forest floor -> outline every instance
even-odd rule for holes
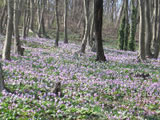
[[[149,60],[145,63],[140,63],[136,61],[138,52],[131,52],[121,51],[113,49],[105,48],[105,55],[108,62],[95,62],[96,54],[88,50],[87,49],[86,54],[79,56],[72,55],[81,48],[80,46],[73,43],[67,44],[60,43],[58,48],[53,47],[54,43],[54,40],[49,39],[27,38],[24,43],[25,52],[23,57],[12,54],[11,61],[2,61],[5,78],[5,82],[7,86],[14,94],[3,91],[0,95],[0,120],[7,120],[55,120],[63,119],[78,120],[82,119],[91,120],[124,120],[128,119],[133,120],[160,120],[160,58],[157,60]],[[51,92],[55,82],[57,82],[60,81],[62,85],[63,97],[57,96]]]

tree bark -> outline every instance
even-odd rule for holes
[[[0,64],[0,93],[1,93],[3,89],[4,91],[5,86],[4,85],[3,73],[1,63]]]
[[[80,52],[85,53],[86,46],[87,44],[87,40],[89,33],[89,0],[84,0],[84,6],[85,20],[85,30],[84,35],[82,41],[81,48]]]
[[[104,55],[104,53],[102,41],[102,27],[103,13],[103,0],[95,0],[95,8],[94,12],[95,16],[94,14],[95,26],[95,35],[97,43],[97,59],[95,60],[100,61],[106,61],[106,59]]]
[[[146,54],[149,58],[150,57],[152,56],[151,49],[152,34],[152,30],[151,21],[150,9],[149,0],[146,0],[146,6],[145,10],[146,18],[146,43],[145,41]]]
[[[158,24],[157,26],[158,22],[158,0],[155,0],[154,3],[154,10],[153,19],[154,17],[153,22],[153,41],[152,48],[154,49],[156,45],[157,37],[158,32],[157,34]]]
[[[31,18],[30,23],[30,28],[33,32],[34,30],[34,0],[30,0],[30,8],[31,6],[30,11],[30,18],[31,16],[30,20]]]
[[[14,51],[15,55],[17,52],[19,55],[23,55],[23,51],[24,52],[21,47],[21,44],[19,36],[19,30],[18,26],[19,28],[20,15],[20,11],[21,11],[19,7],[19,6],[23,5],[21,4],[22,0],[15,0],[14,3],[14,25],[13,23],[14,27],[14,36],[15,34],[14,43]]]
[[[129,27],[128,22],[128,0],[125,0],[125,22],[124,35],[124,40],[125,38],[124,43],[124,50],[128,50],[128,37],[129,31],[128,33],[129,28],[128,30]]]
[[[67,31],[68,27],[67,25],[68,15],[68,0],[63,0],[65,1],[64,4],[64,43],[68,43],[68,35]]]
[[[7,0],[8,6],[8,16],[7,25],[6,36],[5,40],[4,45],[2,56],[2,59],[5,60],[10,60],[10,56],[11,46],[11,42],[13,30],[13,0]]]
[[[5,16],[5,15],[7,11],[7,7],[6,0],[4,0],[4,7],[3,7],[1,16],[0,21],[0,33],[3,34],[3,22],[5,19],[4,20]]]
[[[58,5],[58,1],[60,0],[56,0],[56,7],[55,5],[56,9],[55,11],[56,17],[56,26],[57,24],[56,31],[56,35],[55,46],[58,47],[59,37],[59,25],[60,27],[59,22],[59,18]]]
[[[23,38],[26,38],[27,36],[27,34],[28,30],[27,32],[28,28],[27,30],[29,19],[29,12],[28,8],[30,3],[31,2],[27,0],[25,1],[24,2],[25,6],[26,5],[24,9],[23,22],[22,35]]]
[[[46,36],[45,30],[44,19],[45,3],[45,0],[41,0],[39,4],[38,11],[38,18],[39,16],[38,21],[39,19],[38,28],[38,37]]]
[[[158,58],[160,49],[160,1],[156,1],[158,2],[158,18],[157,19],[158,23],[157,27],[158,27],[157,33],[157,37],[155,41],[154,42],[154,56],[153,56],[156,60]]]
[[[131,18],[130,33],[129,49],[129,50],[134,51],[135,51],[135,38],[137,27],[137,8],[135,6],[135,0],[131,0],[131,9],[132,13]]]
[[[143,0],[139,0],[140,10],[140,22],[139,37],[139,58],[142,62],[143,61],[146,59],[145,56],[146,55],[145,52],[145,12],[144,7],[145,9],[144,4],[145,6],[145,1]]]

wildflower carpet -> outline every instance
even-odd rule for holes
[[[0,95],[0,119],[5,120],[57,120],[61,119],[68,120],[80,119],[93,120],[116,120],[128,119],[135,120],[139,119],[154,120],[160,120],[160,58],[157,60],[149,60],[144,63],[136,62],[137,52],[128,52],[105,48],[105,55],[108,62],[95,62],[96,54],[88,50],[84,55],[74,57],[74,53],[80,49],[80,46],[72,43],[70,44],[66,44],[60,43],[58,48],[53,47],[54,41],[50,39],[28,38],[24,40],[25,51],[24,56],[17,56],[13,54],[12,55],[11,61],[2,61],[6,86],[14,93],[10,93],[4,90]],[[62,85],[63,97],[58,96],[51,92],[55,82],[61,82]]]

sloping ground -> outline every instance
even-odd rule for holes
[[[136,60],[137,53],[133,52],[127,52],[110,49],[105,49],[105,54],[108,62],[102,63],[95,62],[95,53],[88,51],[83,56],[73,55],[75,51],[79,50],[80,46],[73,44],[68,44],[68,45],[61,43],[59,48],[53,48],[54,42],[53,40],[45,39],[29,38],[25,40],[25,56],[21,57],[20,56],[12,55],[12,61],[3,61],[3,67],[5,74],[6,86],[17,93],[12,94],[5,91],[0,95],[0,118],[3,120],[9,119],[24,120],[34,119],[39,120],[68,119],[104,120],[129,119],[135,120],[139,119],[158,120],[160,119],[160,59],[148,61],[148,63],[137,63]],[[51,92],[55,82],[61,81],[64,96],[62,97],[57,96]]]

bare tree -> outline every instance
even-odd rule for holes
[[[139,37],[139,59],[140,61],[144,61],[146,59],[145,56],[146,56],[145,51],[145,9],[144,4],[145,6],[145,0],[139,0],[140,8],[140,22]]]
[[[15,34],[14,43],[14,53],[18,53],[19,55],[23,55],[24,49],[25,48],[21,48],[21,44],[19,36],[19,27],[18,29],[20,20],[20,16],[21,12],[20,14],[21,8],[20,8],[22,5],[22,0],[14,0],[14,12],[15,10],[14,15],[14,25],[13,23],[14,27],[14,36]]]
[[[7,5],[6,0],[4,0],[4,6],[3,7],[1,16],[0,21],[0,33],[3,34],[3,22],[5,19],[5,15],[7,11]]]
[[[146,54],[149,58],[150,57],[152,56],[151,49],[152,34],[151,18],[150,12],[151,8],[150,10],[149,0],[146,0],[145,15],[146,13],[146,40],[145,44],[146,50]]]
[[[45,10],[46,0],[40,0],[38,4],[38,37],[46,36],[45,28],[44,21],[44,14]]]
[[[85,53],[86,46],[87,42],[87,40],[89,33],[89,0],[84,0],[84,6],[85,20],[85,28],[84,35],[82,41],[81,48],[80,52]]]
[[[5,88],[4,84],[3,73],[1,63],[0,64],[0,92],[3,92],[1,91]]]
[[[154,56],[153,57],[157,59],[159,55],[160,47],[160,1],[157,0],[158,8],[158,13],[157,17],[158,15],[157,22],[158,22],[157,29],[158,29],[157,32],[157,36],[155,40],[154,41]]]
[[[95,6],[94,13],[95,27],[95,35],[97,43],[97,59],[95,60],[100,61],[106,61],[106,59],[104,55],[103,45],[102,40],[102,27],[103,13],[103,0],[95,0]]]
[[[68,43],[68,35],[67,31],[68,27],[67,27],[68,13],[68,0],[63,0],[65,1],[64,4],[64,43]]]
[[[8,6],[8,16],[7,25],[6,36],[5,40],[4,45],[2,56],[2,59],[5,60],[10,60],[10,56],[11,46],[11,42],[13,30],[13,5],[14,1],[12,0],[7,0]]]
[[[59,22],[59,18],[58,5],[58,1],[60,0],[55,0],[56,4],[55,3],[56,11],[55,9],[56,19],[56,26],[57,24],[56,31],[56,35],[55,46],[58,47],[59,37],[59,28],[60,30],[59,26],[60,28]]]

